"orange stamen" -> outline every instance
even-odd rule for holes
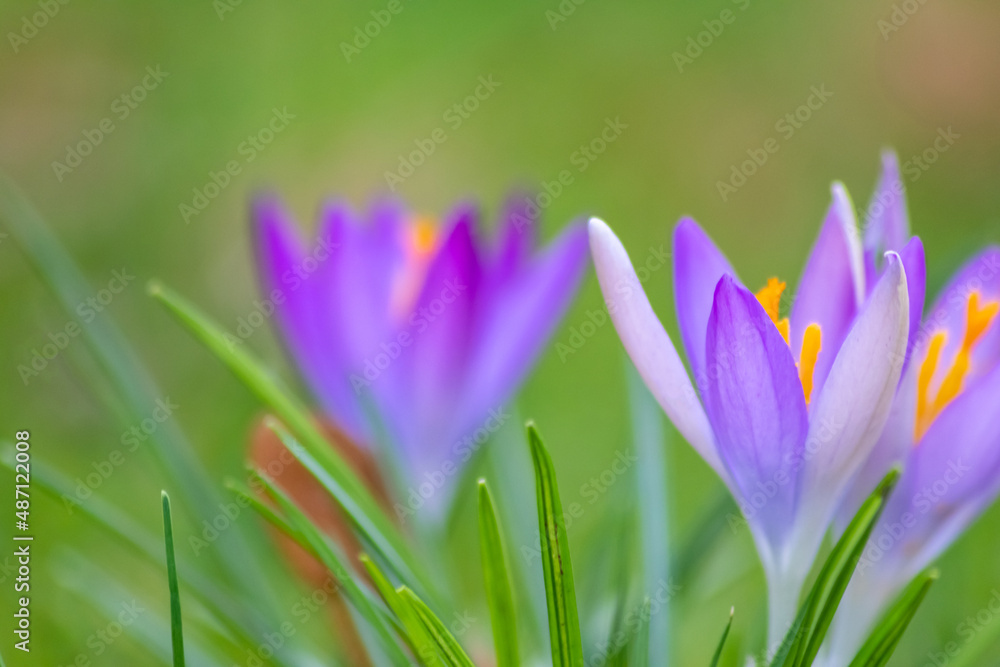
[[[817,323],[811,323],[804,332],[799,364],[799,375],[803,388],[806,404],[810,403],[813,386],[813,378],[817,358],[821,348],[821,328]]]
[[[393,313],[400,317],[404,317],[419,295],[426,272],[428,263],[437,244],[438,236],[435,224],[430,218],[420,216],[412,219],[404,237],[405,260],[396,277],[390,307]]]
[[[799,375],[807,405],[810,401],[814,383],[813,377],[817,358],[821,348],[821,329],[818,324],[812,323],[804,330],[802,348],[798,365]],[[781,296],[786,287],[786,283],[773,277],[768,279],[767,285],[756,293],[756,297],[769,317],[775,325],[786,344],[790,344],[790,324],[788,318],[780,318],[780,306]]]
[[[776,276],[768,279],[767,285],[756,293],[756,297],[774,324],[775,324],[786,343],[786,345],[789,341],[789,322],[787,318],[779,319],[781,295],[786,287],[786,283],[777,279]]]
[[[414,253],[419,256],[428,254],[434,249],[437,239],[437,231],[433,221],[425,217],[418,217],[413,222],[410,231],[410,238],[411,248]]]
[[[981,340],[1000,312],[1000,302],[989,302],[980,307],[980,295],[973,291],[968,298],[966,329],[959,349],[956,353],[951,365],[941,382],[932,400],[930,394],[930,386],[935,375],[946,338],[946,332],[938,332],[934,334],[928,347],[927,356],[922,364],[918,376],[915,437],[918,442],[936,418],[962,391],[964,382],[971,369],[971,356],[973,348]]]

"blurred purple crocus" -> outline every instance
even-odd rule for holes
[[[972,257],[951,279],[925,317],[912,342],[908,359],[886,427],[841,509],[840,525],[858,508],[862,495],[895,463],[902,463],[903,473],[872,536],[835,619],[829,643],[829,665],[848,665],[876,620],[902,588],[936,558],[1000,495],[1000,360],[1000,246],[993,246]],[[909,232],[900,183],[897,212],[874,222],[871,245],[919,244],[917,239],[906,241]]]
[[[682,219],[674,230],[674,287],[678,324],[694,383],[643,291],[624,247],[605,223],[593,218],[589,226],[591,248],[605,300],[622,342],[644,380],[677,429],[723,479],[738,502],[752,532],[769,583],[769,646],[776,645],[794,617],[802,586],[846,487],[869,455],[884,425],[902,371],[910,320],[906,255],[891,250],[885,253],[880,277],[873,268],[869,279],[852,205],[842,185],[834,184],[832,202],[802,276],[788,319],[779,315],[783,283],[773,278],[756,294],[745,287],[726,258],[692,219]]]
[[[309,245],[275,197],[259,198],[254,208],[259,269],[265,295],[277,304],[276,317],[285,342],[300,371],[327,416],[356,443],[369,447],[386,441],[412,497],[396,508],[403,516],[425,505],[440,509],[447,494],[442,488],[507,416],[503,408],[527,374],[577,290],[588,261],[585,226],[573,225],[543,250],[536,252],[531,213],[513,204],[507,209],[494,239],[484,239],[472,206],[459,206],[440,227],[392,202],[378,202],[362,217],[341,201],[323,207],[316,241]]]

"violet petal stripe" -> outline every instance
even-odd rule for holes
[[[805,444],[803,485],[808,495],[799,523],[796,547],[803,553],[815,555],[824,534],[851,480],[862,467],[872,452],[886,423],[899,383],[907,340],[909,317],[906,275],[897,253],[887,253],[885,271],[851,329],[837,357],[826,384],[812,403],[809,434]]]
[[[591,252],[600,286],[612,320],[626,350],[646,384],[679,432],[723,479],[728,479],[728,475],[718,455],[709,423],[685,368],[670,338],[651,307],[624,247],[608,226],[598,218],[591,218],[588,226]]]
[[[714,293],[719,280],[725,274],[736,276],[731,264],[697,223],[692,218],[683,218],[675,228],[673,236],[674,264],[674,297],[681,337],[697,386],[703,389],[705,368],[705,336]]]
[[[852,205],[843,186],[837,182],[832,189],[832,201],[799,283],[790,314],[791,335],[790,343],[795,359],[799,357],[805,330],[812,323],[820,324],[822,340],[814,371],[814,394],[821,389],[847,332],[863,300],[864,292],[864,276],[861,253]]]
[[[786,343],[756,297],[731,276],[725,274],[718,283],[708,324],[706,344],[707,388],[705,399],[707,413],[715,434],[719,452],[737,489],[738,499],[752,503],[758,511],[751,521],[759,524],[772,544],[781,545],[793,524],[799,497],[799,481],[793,467],[799,459],[808,427],[808,414],[796,366]],[[762,507],[752,501],[752,496],[762,492],[766,500]]]
[[[468,382],[457,411],[468,432],[481,425],[489,410],[500,407],[524,378],[565,313],[582,280],[589,260],[586,226],[576,223],[567,229],[540,254],[523,263],[519,270],[502,280],[493,279],[477,327],[479,333],[469,365]]]

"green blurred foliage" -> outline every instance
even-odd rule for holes
[[[395,192],[419,211],[441,217],[458,199],[476,199],[489,220],[512,187],[540,191],[567,169],[573,180],[545,211],[544,237],[581,215],[598,214],[612,224],[636,260],[669,241],[671,225],[683,214],[691,214],[710,232],[752,286],[775,274],[794,283],[827,205],[830,181],[842,178],[861,207],[871,194],[883,146],[895,147],[904,163],[932,146],[940,128],[952,128],[960,137],[925,170],[906,171],[912,225],[927,245],[930,286],[937,289],[963,258],[985,243],[1000,241],[1000,124],[1000,6],[976,0],[924,4],[897,29],[883,35],[893,2],[806,3],[714,0],[710,2],[534,2],[476,3],[407,1],[371,41],[348,59],[344,47],[388,2],[284,4],[244,0],[221,15],[213,1],[67,3],[24,43],[10,37],[40,10],[36,1],[5,0],[0,9],[0,167],[30,195],[87,272],[95,293],[123,266],[137,279],[106,308],[143,353],[214,478],[240,471],[250,423],[260,406],[144,294],[143,283],[154,276],[193,298],[230,330],[253,309],[257,291],[247,224],[247,203],[254,190],[280,192],[305,226],[324,197],[344,197],[360,206],[388,191],[385,173],[440,127],[448,137]],[[121,430],[79,374],[81,344],[74,343],[26,386],[15,370],[66,321],[10,239],[0,239],[0,345],[4,377],[0,439],[30,428],[35,451],[71,476],[83,476],[120,444]],[[545,430],[565,497],[605,468],[629,436],[620,343],[608,324],[571,355],[555,352],[602,302],[592,276],[519,399],[520,410]],[[163,602],[162,582],[53,502],[39,499],[32,510],[39,538],[35,560],[36,664],[68,663],[103,621],[80,596],[64,591],[54,573],[70,546],[92,555]],[[724,536],[677,600],[677,664],[701,661],[699,636],[716,636],[731,603],[738,609],[730,646],[759,644],[764,584],[747,534]],[[907,636],[893,664],[917,664],[950,641],[963,642],[957,623],[984,607],[1000,581],[995,539],[1000,513],[995,508],[941,561],[942,576]],[[674,440],[669,451],[677,541],[687,534],[721,485],[685,444]],[[98,490],[156,530],[158,475],[141,448]],[[241,161],[241,173],[187,224],[180,210],[229,160]],[[725,202],[717,185],[771,136],[781,147]],[[58,178],[52,165],[107,117],[115,125],[79,166]],[[789,138],[775,124],[805,102],[812,86],[825,86],[833,95]],[[276,107],[295,117],[249,164],[240,144],[267,124]],[[669,270],[659,270],[645,285],[655,308],[674,331]],[[475,92],[480,76],[500,83],[456,129],[445,112]],[[294,377],[271,330],[259,330],[248,342],[270,365]],[[608,118],[628,125],[583,171],[578,151],[599,135]],[[116,100],[142,82],[148,66],[168,74],[127,116]],[[452,546],[457,558],[471,558],[475,547],[474,512],[464,512]],[[721,25],[691,61],[679,68],[676,54]],[[601,526],[599,502],[582,519],[575,541]],[[133,664],[133,649],[125,638],[113,647],[116,664]],[[177,538],[196,527],[179,519]],[[733,22],[715,23],[728,10]]]

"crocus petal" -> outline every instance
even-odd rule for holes
[[[403,261],[403,245],[404,211],[395,203],[387,201],[373,206],[367,225],[358,220],[345,202],[332,202],[322,210],[316,261],[318,280],[324,282],[321,300],[315,306],[325,313],[329,329],[340,329],[342,334],[339,342],[350,359],[363,360],[377,353],[379,345],[389,337],[393,317],[387,305],[391,303],[398,272]],[[364,368],[351,368],[351,372],[362,373]]]
[[[303,273],[309,252],[296,227],[274,197],[262,197],[254,202],[253,213],[256,229],[255,239],[263,291],[275,304],[275,315],[287,346],[305,380],[326,411],[352,438],[362,443],[368,441],[369,429],[348,379],[348,358],[342,344],[342,329],[327,318],[318,304],[322,304],[326,294],[323,272],[329,271],[336,261],[331,258],[309,274]],[[276,291],[283,297],[283,304],[274,299]],[[331,249],[339,245],[335,242],[330,242]]]
[[[498,232],[498,243],[495,260],[495,280],[501,281],[517,272],[531,256],[537,234],[537,223],[538,211],[530,197],[523,195],[515,195],[508,199],[502,212]]]
[[[796,548],[802,553],[815,554],[835,510],[852,478],[869,456],[885,424],[900,378],[907,340],[909,317],[906,275],[898,255],[888,252],[886,270],[850,331],[836,359],[827,382],[812,408],[809,433],[804,454],[803,507],[797,531]]]
[[[456,415],[468,431],[481,427],[490,410],[500,408],[524,377],[564,314],[582,279],[588,260],[586,227],[580,223],[568,228],[540,255],[532,259],[517,273],[493,284],[489,293],[483,295],[484,302],[480,311],[483,319],[476,325],[481,334],[469,364],[468,383]]]
[[[899,572],[900,581],[904,583],[938,557],[996,497],[1000,487],[1000,421],[996,417],[1000,409],[1000,366],[990,371],[976,387],[963,393],[944,409],[912,452],[904,476],[913,480],[906,485],[916,492],[910,495],[895,493],[886,508],[883,523],[894,516],[897,521],[904,511],[914,514],[915,522],[891,549],[902,562],[886,564]]]
[[[673,237],[674,261],[674,291],[678,322],[684,347],[697,385],[703,388],[705,369],[705,337],[715,289],[721,277],[726,274],[736,276],[735,272],[729,262],[708,236],[692,218],[683,218],[676,226]]]
[[[907,284],[910,317],[909,324],[909,333],[907,347],[907,364],[913,349],[920,327],[926,293],[926,264],[923,244],[919,237],[914,237],[908,241],[899,254],[905,272]]]
[[[941,357],[945,361],[952,359],[963,337],[967,316],[967,299],[972,292],[978,292],[984,301],[1000,301],[1000,246],[991,246],[975,256],[960,268],[941,292],[925,318],[925,322],[915,343],[918,357],[936,331],[946,331],[948,335]],[[995,322],[991,329],[973,350],[970,383],[1000,362],[1000,326]],[[939,376],[947,371],[948,362],[939,364]]]
[[[457,211],[439,250],[427,270],[426,279],[413,311],[401,332],[407,334],[405,349],[399,352],[400,362],[391,364],[384,374],[400,373],[404,376],[386,386],[405,386],[405,396],[393,398],[391,412],[396,418],[396,439],[419,473],[428,467],[440,465],[443,451],[452,445],[457,421],[453,410],[461,401],[473,348],[478,298],[483,284],[483,274],[478,250],[473,237],[474,211],[467,206]]]
[[[724,480],[728,477],[719,458],[707,418],[680,358],[670,338],[651,307],[624,247],[608,226],[598,218],[591,218],[588,226],[591,252],[598,278],[608,310],[622,343],[646,384],[679,432]]]
[[[883,430],[870,454],[852,482],[837,511],[834,524],[834,536],[838,537],[846,528],[864,501],[893,465],[904,463],[914,445],[914,433],[916,414],[917,375],[919,371],[919,364],[911,363],[908,358]]]
[[[852,204],[843,186],[837,182],[832,189],[833,198],[822,227],[805,268],[790,312],[791,334],[791,348],[795,357],[799,355],[805,330],[812,323],[820,324],[822,333],[822,343],[814,371],[814,393],[821,389],[841,345],[864,298],[864,276],[861,252]]]
[[[864,238],[865,258],[874,266],[882,253],[890,250],[902,254],[902,250],[909,239],[909,223],[905,195],[905,188],[900,175],[898,159],[894,152],[887,150],[882,153],[882,171],[874,193],[868,207],[864,224],[865,233]]]
[[[781,545],[794,520],[800,485],[792,467],[800,457],[808,425],[808,416],[801,383],[788,346],[755,296],[728,274],[719,281],[708,323],[706,345],[707,379],[706,408],[718,445],[719,452],[737,488],[738,498],[758,510],[750,520],[760,524],[772,545]],[[758,494],[765,499],[763,506],[754,500]]]

